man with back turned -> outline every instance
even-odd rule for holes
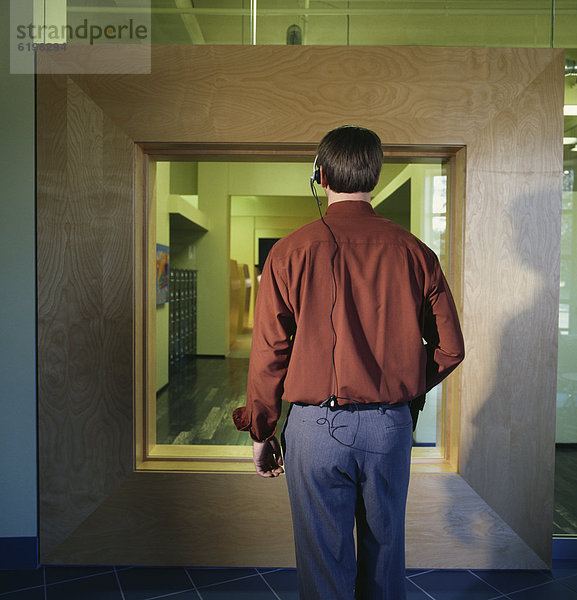
[[[286,470],[294,528],[300,600],[403,600],[405,596],[404,525],[413,429],[409,404],[442,381],[464,359],[464,345],[455,305],[435,253],[405,229],[374,213],[369,196],[379,180],[383,157],[381,141],[374,132],[360,127],[344,126],[328,132],[319,145],[313,178],[324,187],[329,204],[325,216],[298,229],[274,244],[263,269],[256,305],[246,405],[236,410],[233,416],[237,429],[251,432],[255,469],[262,477],[274,477]],[[275,433],[283,399],[291,404],[284,431],[284,463]],[[357,523],[357,553],[352,530]]]

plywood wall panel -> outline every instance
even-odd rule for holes
[[[132,365],[126,349],[142,340],[142,297],[131,306],[133,268],[137,285],[142,284],[142,247],[132,263],[132,240],[141,246],[143,237],[132,237],[130,224],[143,225],[142,190],[133,187],[144,175],[133,172],[134,142],[187,143],[314,144],[332,126],[353,122],[377,129],[386,144],[455,144],[463,146],[460,182],[466,181],[465,207],[464,238],[461,308],[468,358],[452,379],[460,390],[459,422],[450,439],[460,439],[460,475],[419,474],[410,487],[407,553],[411,567],[539,568],[551,558],[552,470],[556,360],[556,322],[559,273],[563,52],[558,50],[469,48],[152,47],[153,69],[151,75],[110,75],[39,78],[39,325],[39,362],[41,453],[41,542],[49,562],[109,562],[131,554],[144,564],[190,564],[202,553],[221,564],[271,565],[266,545],[254,542],[260,516],[250,503],[239,501],[231,517],[222,494],[252,499],[256,491],[264,505],[279,505],[284,518],[274,541],[279,556],[292,556],[286,489],[251,477],[227,474],[209,476],[131,473],[131,389],[139,391],[135,401],[142,401],[145,364]],[[242,553],[233,557],[224,546],[214,557],[208,545],[211,531],[226,533],[229,526]],[[147,528],[163,540],[148,545]],[[170,550],[171,535],[177,531],[179,545]],[[214,519],[209,520],[204,506],[214,506]],[[150,492],[150,505],[141,506],[142,498]],[[58,60],[47,53],[39,61]]]
[[[72,562],[76,564],[95,564],[104,555],[111,564],[158,565],[159,555],[168,566],[252,567],[256,564],[281,567],[295,567],[291,519],[285,479],[263,480],[254,475],[174,474],[138,473],[116,490],[53,554],[50,562]],[[504,567],[522,569],[543,569],[547,565],[474,490],[457,475],[446,474],[433,477],[418,475],[412,477],[409,491],[407,525],[407,568],[469,568],[473,564],[480,569],[498,569]],[[277,499],[274,510],[263,517],[263,499],[272,495]],[[245,530],[246,522],[251,522],[251,535],[247,536]]]
[[[39,490],[42,502],[55,514],[60,508],[60,499],[53,491],[53,486],[65,486],[65,476],[56,466],[62,457],[58,432],[66,414],[67,400],[65,393],[67,352],[64,342],[67,336],[67,325],[57,314],[63,281],[62,243],[54,234],[55,224],[64,213],[63,199],[65,193],[67,156],[66,145],[67,99],[67,82],[65,78],[44,78],[45,89],[51,99],[50,103],[37,103],[37,120],[45,126],[37,128],[37,146],[38,150],[37,167],[37,285],[38,387],[39,449],[50,448],[50,457],[55,464],[43,464],[41,449],[39,453]],[[39,518],[40,543],[50,545],[51,540],[59,539],[58,530],[62,527],[71,530],[79,523],[63,511],[60,520]]]
[[[75,80],[135,141],[264,142],[316,142],[333,126],[352,122],[374,126],[387,143],[407,144],[424,143],[438,144],[445,143],[464,144],[489,122],[496,112],[507,107],[548,64],[549,58],[527,49],[455,48],[396,48],[197,46],[171,46],[154,46],[152,56],[152,75],[75,76]]]
[[[51,79],[43,78],[39,86],[40,100],[45,92],[52,102],[39,102],[39,112],[51,108],[65,115],[65,119],[51,119],[42,114],[42,122],[51,122],[53,128],[43,129],[38,138],[38,163],[40,173],[53,176],[53,184],[39,184],[38,203],[39,340],[40,432],[40,524],[42,552],[49,552],[58,541],[75,529],[126,476],[132,465],[132,346],[131,342],[132,280],[132,176],[133,164],[129,139],[117,129],[83,91],[65,77]]]
[[[500,569],[504,568],[517,569],[546,569],[546,562],[524,541],[496,511],[459,476],[452,474],[444,474],[430,477],[419,474],[412,476],[409,491],[406,530],[407,554],[407,568],[431,568],[448,569],[471,568],[472,563],[479,569]]]
[[[105,114],[103,122],[102,191],[104,204],[99,220],[103,246],[102,291],[103,316],[107,325],[106,329],[104,371],[109,374],[105,381],[107,395],[122,416],[122,431],[132,420],[133,405],[125,400],[132,397],[134,385],[132,374],[134,361],[132,345],[134,289],[133,280],[134,226],[134,143]],[[132,446],[124,439],[120,461],[125,471],[132,462]]]
[[[227,474],[137,473],[111,495],[103,504],[100,510],[92,514],[55,552],[50,561],[63,562],[72,559],[74,564],[95,564],[104,554],[111,564],[124,564],[226,567],[254,567],[255,564],[294,567],[294,554],[291,518],[285,479],[266,480],[254,474]],[[277,498],[274,506],[267,504],[264,498]],[[251,525],[247,536],[247,524]]]
[[[504,110],[496,115],[468,146],[468,165],[464,318],[465,336],[468,341],[468,358],[462,373],[464,386],[461,461],[463,477],[512,528],[544,557],[550,557],[552,532],[557,324],[560,247],[561,173],[560,157],[562,90],[553,80],[564,64],[558,58],[549,70],[534,79],[524,92]]]

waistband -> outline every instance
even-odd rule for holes
[[[314,404],[299,402],[293,402],[292,405],[303,407],[326,408],[332,411],[341,410],[345,410],[352,411],[357,410],[361,411],[368,410],[384,410],[394,408],[400,408],[409,405],[409,401],[400,402],[391,404],[383,403],[356,403],[338,404],[332,408],[330,405],[322,406],[319,404]]]

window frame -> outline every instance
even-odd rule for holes
[[[155,171],[157,161],[216,162],[313,162],[316,154],[316,144],[231,144],[137,143],[136,180],[140,182],[140,202],[136,201],[135,238],[135,306],[140,316],[134,329],[135,361],[141,360],[141,381],[137,382],[134,401],[134,429],[135,469],[141,471],[232,472],[253,473],[252,446],[190,445],[156,444],[155,328],[154,313],[156,307],[153,264],[156,244],[155,228],[150,225],[155,222]],[[418,163],[443,162],[447,171],[447,266],[446,273],[459,313],[462,306],[462,285],[466,147],[459,145],[383,145],[384,163]],[[436,447],[418,447],[414,449],[411,461],[411,472],[458,472],[460,386],[458,378],[450,376],[444,385],[440,427],[441,435]],[[140,351],[136,352],[137,344],[142,344]]]

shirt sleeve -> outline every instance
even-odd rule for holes
[[[427,362],[426,369],[426,390],[429,391],[449,375],[463,360],[465,355],[464,342],[457,312],[451,292],[437,260],[436,259],[427,296],[425,302],[424,331],[423,336],[426,343]]]
[[[273,267],[270,255],[264,266],[260,281],[256,303],[248,379],[246,406],[237,408],[233,413],[233,420],[237,429],[243,431],[249,431],[253,440],[261,442],[271,437],[276,432],[276,425],[281,413],[281,401],[284,379],[287,371],[292,345],[292,339],[296,330],[294,315],[290,307],[284,283]]]

